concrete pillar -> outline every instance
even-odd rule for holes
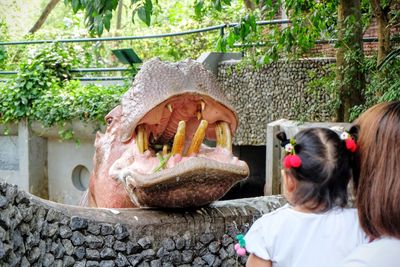
[[[47,139],[32,134],[29,125],[26,120],[23,120],[18,123],[18,144],[19,166],[19,175],[17,180],[12,182],[18,185],[26,191],[43,198],[48,198],[47,163]]]
[[[216,77],[218,73],[218,66],[222,61],[233,60],[241,60],[243,56],[242,53],[238,52],[222,53],[224,52],[206,52],[208,53],[204,53],[195,61],[197,61],[203,64],[207,70],[211,71]]]
[[[279,163],[281,158],[281,148],[278,140],[275,135],[280,131],[280,126],[283,122],[288,120],[280,119],[282,120],[275,121],[267,124],[266,153],[266,173],[264,191],[264,195],[274,195],[280,193],[281,175],[281,168]]]

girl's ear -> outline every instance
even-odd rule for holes
[[[282,174],[284,185],[285,188],[288,193],[291,193],[295,191],[297,183],[296,182],[295,178],[289,173],[284,170],[282,170]]]

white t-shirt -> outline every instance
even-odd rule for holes
[[[270,213],[264,215],[255,222],[245,236],[246,250],[265,260],[272,260],[272,267],[337,267],[349,253],[361,244],[367,243],[367,237],[360,227],[356,210],[352,209],[334,208],[324,213],[307,213],[296,211],[288,203],[286,205]]]
[[[395,238],[383,237],[372,242],[368,244],[363,245],[359,247],[350,254],[344,261],[343,267],[400,267],[400,240]]]

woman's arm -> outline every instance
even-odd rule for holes
[[[261,259],[261,258],[251,253],[246,263],[246,267],[272,267],[272,262],[268,260]]]

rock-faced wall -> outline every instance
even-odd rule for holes
[[[0,266],[193,266],[244,266],[247,257],[237,258],[234,249],[235,236],[239,233],[245,233],[254,220],[262,215],[279,207],[286,201],[280,197],[263,197],[230,201],[215,202],[212,206],[191,210],[119,209],[93,209],[64,205],[46,201],[22,191],[18,191],[17,187],[6,183],[0,183]]]
[[[266,141],[266,127],[267,123],[283,118],[288,119],[298,119],[302,113],[304,114],[311,109],[313,103],[326,103],[329,96],[320,94],[318,98],[306,92],[307,88],[307,83],[311,81],[310,72],[311,70],[317,78],[326,75],[326,66],[335,62],[335,60],[330,58],[325,58],[317,59],[313,58],[289,62],[285,61],[276,62],[256,70],[253,66],[245,66],[237,61],[227,61],[220,64],[218,71],[218,79],[224,92],[235,108],[239,116],[239,126],[235,136],[235,144],[240,145],[265,145]],[[319,109],[312,112],[315,113],[313,118],[303,118],[308,121],[317,119],[320,121],[332,121],[327,110]]]

